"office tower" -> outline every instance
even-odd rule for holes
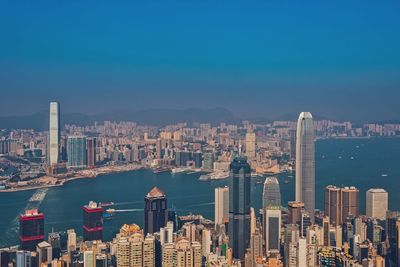
[[[251,177],[251,170],[246,158],[242,157],[236,157],[230,165],[229,194],[229,228],[228,226],[229,234],[229,244],[232,249],[233,254],[233,258],[237,259],[244,260],[246,250],[249,246],[250,238],[250,211]]]
[[[304,204],[303,202],[291,201],[289,202],[288,202],[289,220],[288,219],[289,224],[296,224],[300,225],[301,219],[301,215],[304,209]]]
[[[36,251],[38,254],[38,260],[39,266],[46,265],[46,266],[51,263],[53,257],[52,256],[52,248],[50,244],[45,241],[43,241],[38,244],[37,243]]]
[[[156,187],[154,187],[144,198],[145,205],[144,206],[144,234],[159,232],[160,228],[165,227],[168,219],[167,200],[166,196],[163,191]]]
[[[90,167],[94,167],[96,163],[96,157],[97,139],[95,138],[88,138],[86,139],[87,157],[86,155],[87,161],[87,165],[90,169]]]
[[[201,244],[202,252],[202,256],[207,257],[211,252],[211,234],[210,230],[206,229],[203,229],[202,232]]]
[[[295,159],[296,155],[296,130],[291,129],[290,131],[289,129],[290,143],[290,159],[293,160]]]
[[[335,186],[329,185],[325,188],[324,208],[325,206],[325,215],[329,217],[330,221],[331,224],[335,226],[337,225],[341,225],[343,222],[342,217],[341,188]]]
[[[325,188],[325,215],[329,217],[330,223],[335,226],[343,224],[343,223],[349,215],[356,217],[359,215],[359,190],[354,187],[347,187],[341,188],[334,186],[330,185]]]
[[[323,244],[325,246],[330,246],[330,226],[329,217],[326,217],[326,215],[323,219],[322,226]]]
[[[96,254],[95,261],[95,266],[98,267],[107,267],[107,255],[105,254]]]
[[[193,152],[192,157],[194,162],[195,168],[201,168],[202,166],[203,160],[203,156],[201,152]]]
[[[68,229],[67,232],[67,251],[70,252],[76,250],[76,234],[74,229]]]
[[[397,256],[398,252],[397,247],[399,243],[398,244],[398,239],[397,222],[400,221],[400,211],[388,211],[386,214],[386,226],[385,228],[386,232],[387,240],[389,243],[388,259],[392,262],[396,262],[397,260]],[[395,264],[391,266],[398,266]]]
[[[359,216],[359,191],[356,187],[352,186],[353,187],[346,187],[342,188],[342,219],[344,220],[350,215],[354,216],[355,217]]]
[[[294,224],[288,224],[285,226],[284,237],[284,258],[285,266],[293,266],[293,267],[297,266],[297,254],[296,245],[299,239],[299,232],[298,225]]]
[[[229,221],[229,188],[225,186],[226,187],[219,187],[215,188],[215,226],[223,224]]]
[[[206,152],[205,154],[204,152],[203,161],[203,168],[207,170],[213,170],[214,162],[214,153],[212,152]]]
[[[23,250],[35,251],[37,245],[44,240],[44,214],[35,209],[25,211],[25,213],[20,215],[19,220],[19,230],[20,248]]]
[[[302,112],[299,116],[297,124],[296,143],[296,201],[304,203],[305,209],[310,215],[312,219],[314,218],[315,200],[315,158],[314,135],[313,121],[311,113],[307,112]]]
[[[384,221],[386,217],[386,213],[388,209],[388,193],[386,190],[378,188],[371,188],[373,189],[369,189],[366,193],[366,215],[369,217],[379,219]]]
[[[48,234],[48,242],[51,246],[52,248],[52,252],[53,258],[60,258],[61,254],[61,237],[59,233],[55,232],[52,232]]]
[[[16,267],[31,267],[32,265],[31,252],[27,251],[17,251],[16,254]],[[2,264],[1,266],[5,266],[5,263],[4,265]],[[2,262],[1,259],[0,262]]]
[[[86,140],[86,136],[69,136],[67,140],[67,158],[68,156],[67,166],[70,168],[86,168],[87,164]]]
[[[49,143],[48,141],[49,149],[49,163],[50,165],[54,165],[59,163],[59,158],[60,152],[59,154],[60,144],[60,107],[58,102],[50,102],[50,111],[49,132]]]
[[[254,159],[256,156],[256,136],[254,132],[250,132],[246,133],[245,146],[246,144],[246,156],[251,159]]]
[[[83,235],[84,241],[101,240],[102,240],[103,236],[103,217],[102,219],[103,212],[103,208],[99,206],[98,206],[96,202],[90,201],[88,205],[83,206]]]
[[[266,222],[264,226],[266,230],[265,231],[266,236],[263,238],[265,238],[265,242],[266,254],[268,255],[270,251],[278,250],[278,252],[280,248],[281,228],[281,212],[280,207],[269,207],[265,208],[265,222]]]
[[[158,138],[156,142],[156,157],[157,159],[161,159],[162,157],[162,143],[160,138]]]
[[[280,207],[281,205],[281,199],[279,182],[276,177],[267,177],[264,183],[263,194],[263,208],[270,206],[276,206]]]
[[[312,222],[310,216],[307,211],[302,211],[301,215],[300,230],[300,236],[305,237],[307,232],[308,226],[309,228],[312,224]]]
[[[257,222],[254,208],[252,206],[250,209],[250,236],[254,234],[256,230],[257,226]]]

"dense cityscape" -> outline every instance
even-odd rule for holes
[[[24,211],[19,217],[19,244],[12,244],[0,250],[0,266],[102,266],[126,267],[131,266],[320,266],[400,266],[400,211],[391,211],[388,207],[388,192],[382,188],[372,188],[362,193],[355,184],[326,186],[323,200],[315,198],[315,140],[330,138],[364,138],[395,137],[400,135],[400,124],[386,123],[354,125],[350,122],[338,122],[326,120],[314,120],[310,112],[301,112],[297,121],[276,121],[266,124],[258,124],[243,120],[241,125],[226,124],[214,125],[203,123],[182,123],[160,127],[139,125],[134,122],[105,122],[87,126],[63,125],[60,119],[60,102],[50,102],[48,131],[40,132],[28,129],[2,129],[0,133],[0,165],[1,193],[47,188],[59,186],[76,179],[94,179],[99,175],[148,169],[155,173],[169,172],[173,174],[199,173],[199,183],[226,179],[229,186],[215,187],[214,218],[206,218],[199,214],[178,214],[168,203],[168,195],[157,185],[144,195],[143,223],[127,221],[112,240],[105,240],[103,234],[106,220],[112,220],[116,212],[113,202],[100,203],[95,200],[82,204],[82,229],[45,229],[46,215],[37,207]],[[295,199],[287,203],[282,203],[279,180],[274,176],[286,172],[295,175]],[[251,181],[256,177],[265,177],[262,195],[252,194]],[[251,206],[251,198],[262,198],[262,208],[258,210]],[[360,213],[360,194],[365,194],[366,215]],[[32,197],[38,200],[45,197],[40,190]],[[324,201],[323,210],[316,209],[316,202]]]

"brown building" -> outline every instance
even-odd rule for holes
[[[292,201],[288,203],[289,217],[289,224],[296,224],[300,225],[301,220],[302,216],[302,213],[304,209],[304,202]]]
[[[331,224],[335,226],[337,225],[341,225],[348,215],[352,215],[356,217],[359,215],[359,190],[354,187],[347,187],[341,188],[334,186],[330,185],[325,188],[325,204],[324,202],[325,210],[325,215],[329,217]]]

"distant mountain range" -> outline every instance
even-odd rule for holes
[[[106,120],[115,121],[131,121],[143,125],[147,125],[162,126],[182,122],[192,123],[196,122],[203,123],[210,123],[214,125],[222,122],[231,123],[240,123],[242,120],[227,109],[221,108],[204,109],[192,108],[187,109],[153,109],[141,110],[133,112],[107,113],[95,115],[87,115],[79,113],[61,113],[61,123],[63,124],[87,125],[92,124],[95,122],[102,122]],[[44,130],[48,129],[48,124],[49,114],[45,110],[31,115],[19,116],[6,116],[0,117],[0,128],[13,129],[27,129]]]

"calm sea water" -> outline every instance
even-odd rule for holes
[[[155,185],[165,191],[170,206],[174,206],[178,214],[199,213],[208,218],[213,219],[214,213],[214,187],[226,185],[227,181],[201,182],[197,180],[200,174],[181,174],[173,175],[169,173],[154,174],[147,170],[108,175],[90,179],[77,180],[69,183],[61,187],[47,189],[44,200],[39,203],[28,202],[36,190],[0,194],[0,247],[18,244],[18,215],[25,209],[37,206],[46,214],[45,225],[48,232],[52,230],[59,231],[73,228],[81,235],[82,215],[81,206],[92,200],[99,202],[114,201],[117,212],[113,220],[105,221],[105,237],[108,241],[113,237],[123,223],[132,223],[143,224],[143,199],[146,193]],[[365,209],[365,191],[372,187],[383,187],[389,192],[389,209],[400,209],[400,195],[398,191],[400,187],[400,138],[373,139],[321,140],[316,143],[316,208],[323,208],[323,190],[326,185],[350,186],[355,184],[360,190],[361,211]],[[282,204],[294,199],[294,174],[283,174],[278,177],[281,183]],[[254,178],[252,182],[252,204],[256,209],[260,208],[262,193],[263,178]]]

